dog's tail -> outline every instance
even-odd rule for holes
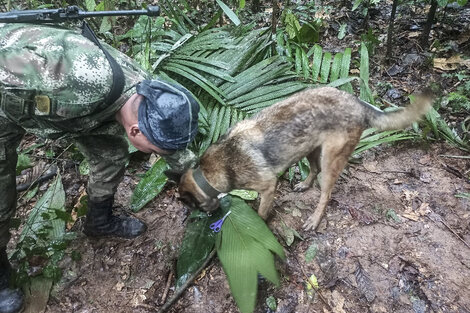
[[[419,120],[430,108],[432,103],[432,95],[428,90],[414,96],[410,105],[395,111],[389,112],[384,112],[377,110],[373,110],[373,113],[368,115],[367,118],[368,126],[375,128],[380,131],[406,128],[414,122]],[[371,105],[364,103],[371,109]]]

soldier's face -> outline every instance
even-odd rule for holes
[[[129,140],[135,148],[145,153],[155,153],[160,155],[164,155],[169,154],[169,152],[158,147],[154,145],[139,131],[139,133],[133,136],[128,136]]]

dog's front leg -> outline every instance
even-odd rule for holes
[[[274,180],[260,184],[265,188],[259,189],[261,188],[257,188],[261,198],[260,205],[258,211],[259,216],[265,220],[268,218],[270,209],[273,203],[276,186],[277,179],[274,179]]]

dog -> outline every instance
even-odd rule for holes
[[[308,178],[294,186],[294,191],[299,192],[310,188],[317,174],[321,171],[320,187],[321,193],[318,204],[314,212],[304,224],[304,230],[315,230],[321,221],[330,198],[333,187],[360,139],[362,132],[369,127],[373,127],[380,131],[405,128],[421,118],[431,106],[432,97],[424,94],[415,97],[415,101],[408,106],[392,112],[384,112],[348,93],[332,87],[322,87],[301,91],[284,100],[264,109],[248,119],[239,122],[215,143],[210,146],[202,156],[197,168],[188,170],[181,176],[178,188],[181,200],[190,207],[199,207],[208,212],[216,210],[219,206],[217,195],[236,189],[246,189],[258,191],[261,197],[258,213],[263,219],[267,218],[274,199],[278,175],[306,156],[310,166]]]

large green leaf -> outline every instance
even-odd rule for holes
[[[138,184],[135,189],[131,197],[131,208],[134,212],[138,211],[159,194],[167,182],[167,178],[163,172],[169,168],[166,162],[163,158],[160,158],[145,175]]]
[[[318,80],[321,67],[323,51],[322,53],[322,47],[316,44],[313,48],[313,57],[312,70],[313,80],[316,81]]]
[[[179,252],[176,271],[177,272],[176,283],[176,287],[177,289],[181,287],[191,275],[195,273],[208,257],[214,247],[216,238],[216,234],[209,228],[211,224],[218,220],[221,216],[222,211],[218,210],[216,214],[209,216],[205,213],[198,211],[194,211],[189,218],[189,222],[185,230],[185,234]]]
[[[38,240],[35,244],[42,245],[40,240],[45,238],[43,237],[39,238],[38,234],[44,230],[48,231],[45,237],[48,240],[57,240],[62,238],[65,233],[65,221],[59,217],[60,212],[65,212],[65,194],[61,179],[61,175],[58,174],[45,193],[36,204],[30,213],[20,237],[20,241],[27,237],[32,237]]]
[[[346,48],[343,54],[341,67],[340,74],[340,78],[347,78],[349,75],[350,68],[351,54],[351,48]],[[353,93],[353,89],[351,84],[349,83],[345,85],[340,88],[350,93]]]
[[[224,12],[234,24],[238,26],[241,23],[238,17],[225,3],[220,0],[216,0],[217,4],[221,7]]]
[[[470,144],[459,136],[455,130],[450,128],[446,122],[434,108],[431,108],[426,115],[429,124],[436,138],[444,138],[447,142],[456,147],[462,150],[466,151],[470,151]]]
[[[225,196],[232,201],[226,201],[222,202],[222,210],[225,215],[230,209],[231,213],[227,217],[218,236],[216,246],[218,255],[228,279],[233,296],[242,313],[246,313],[253,312],[256,301],[257,287],[257,275],[259,273],[274,284],[279,285],[279,278],[275,266],[273,252],[285,260],[285,255],[283,249],[259,215],[241,199],[237,197]]]
[[[354,154],[358,154],[364,151],[384,143],[390,143],[409,139],[416,138],[416,135],[409,133],[395,130],[387,131],[382,132],[374,134],[375,130],[371,128],[364,131],[362,135],[361,134],[361,139],[355,149]]]

